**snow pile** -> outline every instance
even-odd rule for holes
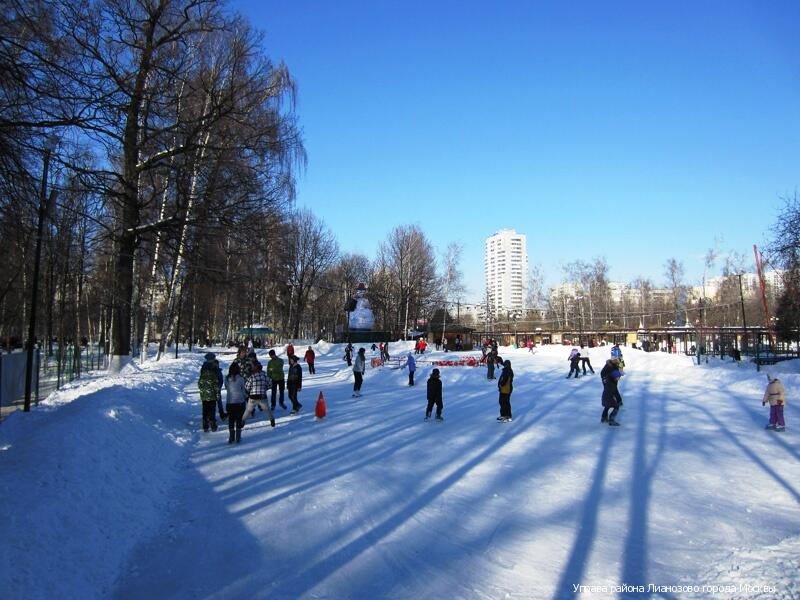
[[[0,567],[4,598],[90,598],[107,596],[128,553],[142,537],[156,532],[174,495],[173,487],[180,461],[187,456],[191,434],[186,425],[191,409],[183,389],[195,375],[198,359],[194,357],[147,365],[144,370],[129,365],[122,374],[75,384],[54,394],[30,414],[14,413],[0,426],[0,496],[5,516],[0,522]]]

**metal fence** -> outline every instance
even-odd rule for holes
[[[43,353],[38,347],[34,353],[34,368],[32,373],[31,402],[35,405],[54,391],[82,376],[95,371],[108,369],[108,358],[97,345],[78,346],[70,345],[60,348],[55,345],[51,354]],[[0,354],[0,418],[24,405],[27,354],[23,350],[6,354]]]

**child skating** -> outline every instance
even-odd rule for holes
[[[436,420],[443,421],[442,413],[443,409],[442,390],[442,383],[440,377],[440,372],[438,368],[434,368],[427,382],[427,404],[425,420],[429,420],[432,412],[433,406],[436,405]]]
[[[768,384],[762,400],[762,406],[766,405],[766,403],[770,403],[770,415],[769,422],[764,429],[780,432],[785,432],[784,407],[786,403],[785,396],[785,389],[783,384],[777,377],[774,378],[767,374]]]

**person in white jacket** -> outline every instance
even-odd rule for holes
[[[228,424],[229,432],[229,444],[240,441],[246,400],[245,381],[241,374],[241,369],[239,363],[234,362],[230,365],[228,374],[225,378],[225,384],[227,396],[226,401],[226,409],[229,416]]]
[[[365,349],[360,347],[353,363],[353,371],[355,380],[352,397],[361,397],[361,392],[360,392],[366,367],[365,356]]]

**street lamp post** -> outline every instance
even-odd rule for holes
[[[42,234],[48,206],[47,185],[49,166],[52,152],[59,140],[54,136],[49,136],[46,141],[44,149],[43,169],[40,192],[38,212],[37,234],[32,285],[29,328],[27,346],[26,369],[24,412],[30,412],[33,368],[33,347],[35,342],[36,310],[38,295],[38,282],[41,256]]]

